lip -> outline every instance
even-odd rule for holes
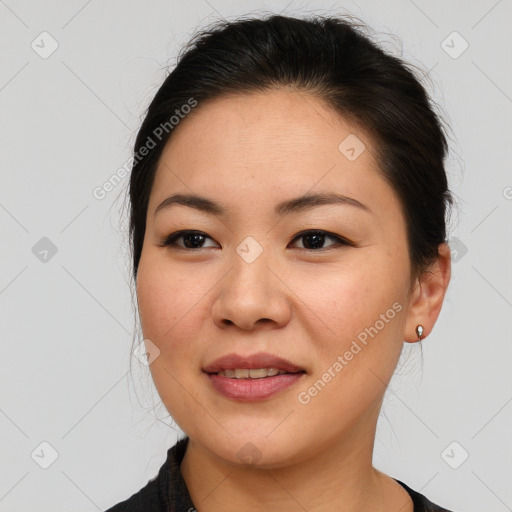
[[[245,402],[251,402],[266,399],[288,388],[296,383],[304,377],[305,373],[300,372],[296,373],[287,373],[258,379],[244,378],[239,379],[226,377],[215,374],[206,374],[213,388],[219,393],[225,397]]]
[[[252,355],[244,356],[234,353],[225,355],[215,360],[203,368],[204,373],[212,374],[229,369],[247,369],[276,368],[291,373],[304,372],[306,370],[285,359],[269,353],[260,352]]]
[[[307,373],[305,369],[285,359],[269,353],[257,353],[252,355],[244,356],[235,353],[231,353],[217,359],[202,369],[214,389],[225,397],[239,401],[248,402],[266,399],[288,388],[300,380]],[[246,369],[275,368],[288,373],[258,379],[246,378],[232,378],[216,375],[220,370],[237,369]]]

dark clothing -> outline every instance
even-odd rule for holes
[[[145,487],[127,499],[109,508],[106,512],[192,512],[196,510],[192,502],[185,482],[181,474],[180,465],[185,453],[188,442],[188,436],[177,441],[175,445],[168,450],[166,461],[160,469],[158,475],[149,481]],[[414,512],[451,512],[430,502],[426,497],[411,489],[404,483],[395,479],[408,492],[414,504]]]

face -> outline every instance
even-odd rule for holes
[[[143,335],[161,351],[150,367],[157,390],[169,413],[190,438],[225,461],[239,464],[252,459],[263,467],[276,467],[304,460],[320,451],[351,446],[372,448],[374,429],[385,388],[395,368],[404,342],[404,328],[410,303],[410,268],[404,216],[394,191],[379,173],[373,142],[364,131],[351,125],[313,96],[285,90],[224,97],[202,105],[181,122],[165,148],[158,166],[149,202],[145,237],[137,277],[137,292]],[[200,196],[208,201],[171,201],[159,208],[162,202],[174,194]],[[323,200],[293,200],[312,194],[320,194]],[[343,197],[336,202],[325,201],[328,195]],[[263,373],[257,368],[276,368]]]

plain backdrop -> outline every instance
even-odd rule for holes
[[[399,366],[387,392],[377,431],[374,459],[376,467],[456,512],[502,512],[512,509],[512,382],[510,364],[512,357],[512,252],[511,231],[512,209],[512,73],[510,68],[512,7],[510,0],[450,1],[407,0],[346,2],[189,0],[185,1],[81,0],[36,2],[0,0],[0,128],[1,156],[0,223],[1,227],[0,304],[2,343],[0,369],[0,511],[101,511],[133,494],[154,477],[180,432],[161,404],[146,366],[130,355],[135,324],[130,288],[124,198],[127,177],[100,200],[93,193],[126,164],[144,111],[185,41],[198,29],[216,20],[265,11],[291,15],[352,13],[368,23],[380,36],[384,47],[423,69],[426,85],[452,129],[451,153],[447,162],[450,184],[459,202],[449,228],[453,253],[453,274],[441,315],[431,335],[423,343],[423,358],[418,345],[406,345]]]

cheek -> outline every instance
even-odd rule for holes
[[[402,274],[396,267],[400,266],[400,262],[387,261],[374,251],[356,253],[353,259],[344,261],[343,265],[335,265],[312,267],[306,272],[298,270],[296,274],[289,274],[289,278],[293,285],[293,290],[298,298],[297,307],[310,318],[309,325],[317,330],[311,333],[311,338],[328,351],[355,337],[366,328],[371,326],[397,302],[402,303],[407,283]],[[395,318],[399,308],[395,307],[388,316]]]
[[[149,366],[157,391],[169,412],[179,424],[184,414],[182,407],[184,403],[183,394],[195,394],[194,380],[199,372],[198,359],[201,321],[197,316],[205,313],[201,311],[201,300],[210,286],[199,286],[198,277],[186,272],[178,271],[156,255],[151,258],[147,256],[141,259],[139,266],[136,290],[144,339],[148,339],[158,347],[160,354]]]
[[[190,390],[194,389],[193,380],[201,373],[200,366],[201,357],[206,348],[208,338],[211,333],[207,329],[211,322],[211,294],[215,292],[215,285],[219,278],[211,269],[205,268],[200,272],[191,270],[175,263],[171,265],[165,255],[149,252],[139,265],[137,284],[137,293],[141,323],[144,338],[151,340],[160,350],[160,356],[149,366],[159,393],[168,395],[164,402],[171,405],[183,386]]]
[[[382,266],[367,265],[369,258],[364,265],[346,265],[343,269],[331,270],[323,278],[318,274],[303,281],[297,293],[307,307],[301,309],[313,320],[309,322],[311,353],[316,359],[314,367],[315,374],[310,387],[300,388],[302,398],[311,397],[311,409],[307,409],[311,414],[328,415],[339,420],[340,414],[355,418],[380,397],[395,368],[403,345],[402,338],[406,308],[404,302],[407,281],[393,273],[389,267],[385,273]],[[317,287],[311,286],[315,280]]]
[[[171,340],[173,335],[187,320],[187,316],[193,314],[193,307],[198,301],[198,288],[194,283],[193,277],[170,267],[162,258],[148,256],[142,259],[138,269],[137,286],[137,295],[139,310],[144,336],[154,340],[158,343],[166,343],[168,336]]]

